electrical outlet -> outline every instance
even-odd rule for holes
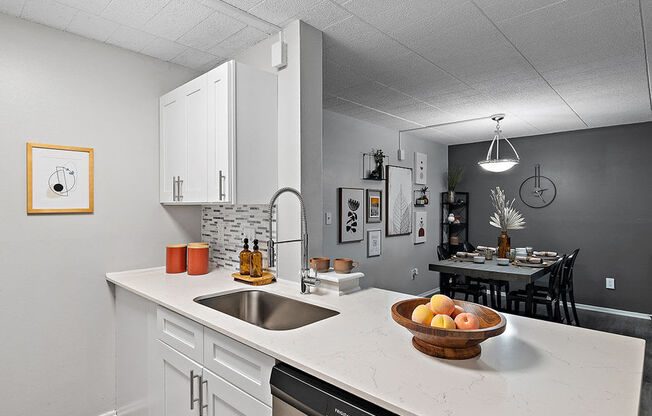
[[[331,225],[332,223],[332,216],[331,212],[325,212],[325,225]]]
[[[606,289],[610,289],[615,290],[615,278],[613,277],[607,277],[606,280]]]
[[[418,272],[419,274],[418,268],[412,268],[410,271],[411,279],[414,280],[417,276],[418,278]]]

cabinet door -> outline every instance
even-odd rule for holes
[[[235,118],[233,100],[234,95],[233,86],[234,67],[232,61],[221,65],[205,74],[206,80],[208,115],[207,113],[208,127],[208,200],[214,202],[234,202],[234,193],[235,179],[233,174],[234,170],[234,156]],[[242,151],[252,151],[255,149],[242,149]]]
[[[162,416],[200,416],[200,405],[199,400],[193,402],[191,407],[191,400],[199,398],[201,383],[202,367],[196,363],[160,341],[156,341],[157,351],[155,359],[155,373],[153,379],[154,414]]]
[[[207,162],[206,85],[204,77],[200,77],[187,83],[175,90],[163,96],[160,101],[160,165],[160,194],[161,202],[173,202],[174,185],[173,178],[179,177],[182,182],[177,192],[180,197],[177,201],[188,203],[206,201],[207,171]]]
[[[208,416],[272,416],[272,409],[256,399],[226,381],[210,371],[204,368],[203,373],[203,379],[205,383],[204,400],[204,404],[207,405]]]
[[[160,98],[160,133],[160,202],[173,202],[175,190],[173,190],[174,184],[174,179],[186,174],[186,158],[187,160],[185,133],[185,109],[184,98],[179,88],[165,95]]]

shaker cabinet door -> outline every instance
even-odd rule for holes
[[[208,122],[208,200],[218,202],[233,202],[233,191],[234,179],[233,174],[234,134],[234,116],[232,79],[233,63],[229,62],[209,71],[206,75],[207,100],[208,110],[207,118]]]
[[[201,385],[202,367],[196,363],[157,339],[156,344],[157,348],[155,360],[155,375],[152,386],[154,402],[154,414],[162,416],[200,416],[200,407],[199,397]]]
[[[271,416],[273,412],[271,408],[234,386],[215,374],[205,368],[203,374],[206,385],[206,390],[204,394],[209,416]]]

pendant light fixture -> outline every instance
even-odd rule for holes
[[[491,172],[503,172],[508,170],[519,163],[520,159],[516,150],[509,140],[502,134],[502,130],[500,128],[500,121],[504,119],[505,115],[503,114],[497,114],[490,117],[496,122],[495,133],[487,154],[486,159],[478,162],[478,164],[484,169]],[[514,153],[515,158],[501,158],[499,151],[500,141],[501,139],[508,143]],[[493,155],[494,144],[496,149],[494,159]]]

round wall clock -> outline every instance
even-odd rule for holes
[[[540,166],[538,163],[535,167],[535,174],[525,179],[522,183],[519,190],[520,199],[521,199],[523,203],[532,208],[542,208],[551,204],[556,196],[556,187],[550,178],[540,175]]]

